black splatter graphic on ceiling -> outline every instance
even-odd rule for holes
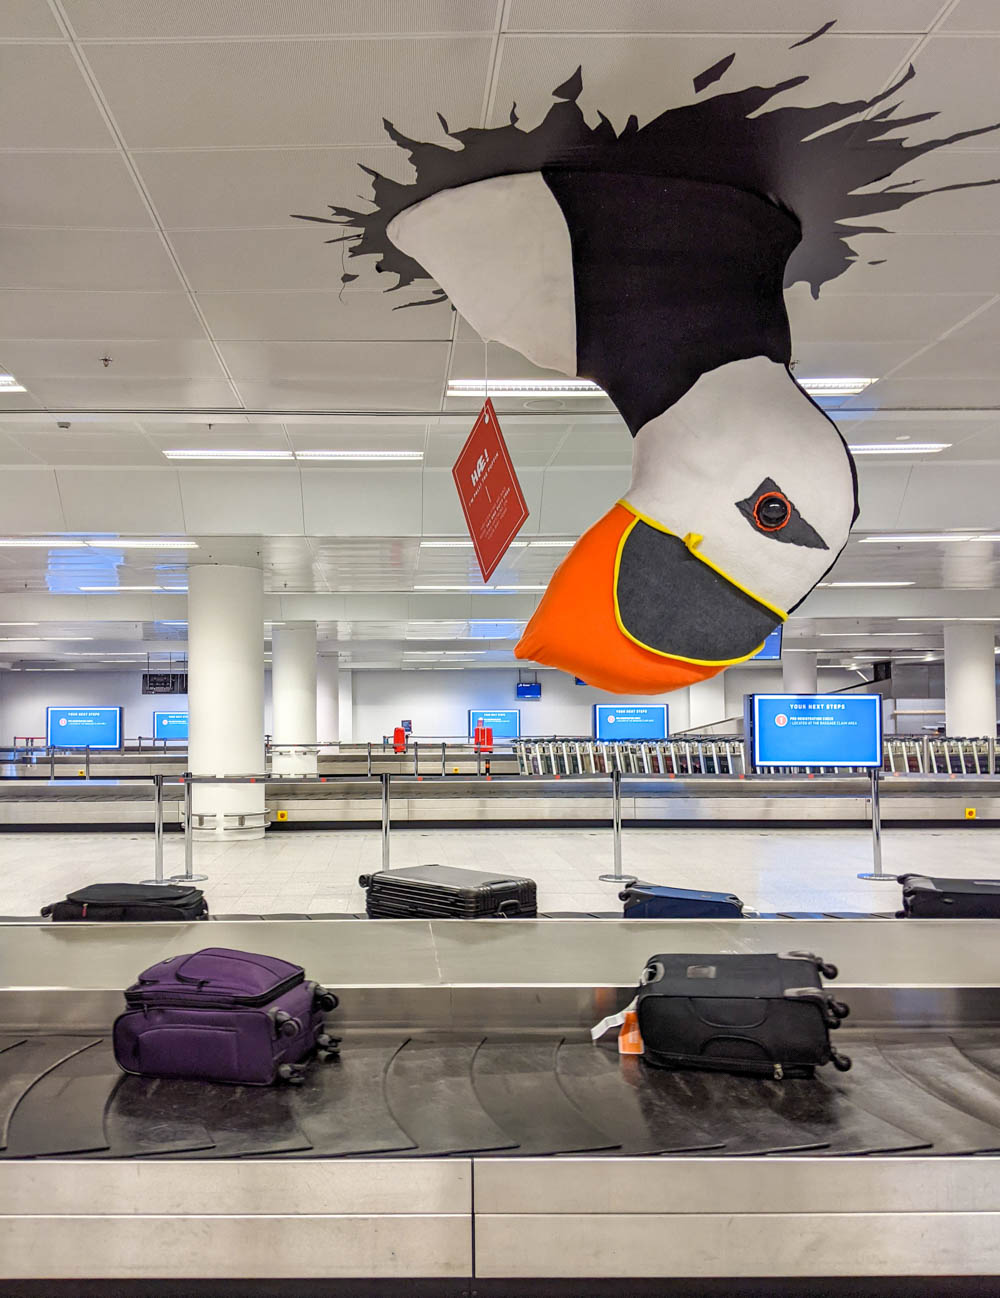
[[[922,189],[889,185],[865,194],[857,192],[887,179],[905,165],[940,148],[999,129],[998,122],[915,144],[887,135],[935,118],[936,111],[898,116],[899,102],[862,118],[896,94],[916,75],[912,65],[891,87],[870,98],[805,107],[781,106],[762,111],[774,98],[809,81],[801,74],[767,87],[753,86],[668,109],[641,128],[633,114],[619,133],[602,112],[597,126],[589,127],[577,102],[584,86],[581,68],[553,91],[555,103],[536,129],[522,130],[513,106],[508,126],[453,131],[439,114],[442,128],[461,148],[410,139],[387,120],[383,123],[390,138],[409,154],[417,173],[412,183],[399,183],[359,163],[373,181],[374,210],[366,212],[330,204],[331,217],[295,215],[300,219],[332,223],[361,232],[343,236],[351,256],[379,255],[378,269],[398,275],[397,289],[430,277],[420,265],[392,244],[385,230],[395,215],[439,191],[491,177],[560,168],[679,177],[725,184],[764,196],[796,215],[803,235],[785,270],[785,286],[804,280],[816,297],[823,284],[843,274],[858,256],[849,241],[864,233],[885,233],[887,227],[844,224],[901,208],[929,194],[1000,183],[1000,178]],[[693,79],[699,91],[728,72],[736,59],[734,54]],[[832,23],[806,39],[818,39]]]

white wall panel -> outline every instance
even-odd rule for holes
[[[464,538],[468,534],[451,471],[447,469],[425,469],[423,477],[423,532],[428,535],[453,535]],[[529,511],[529,517],[521,531],[522,537],[542,530],[543,470],[519,468],[517,474]],[[472,415],[469,425],[470,429],[475,419]]]
[[[59,470],[56,476],[68,531],[120,532],[140,534],[149,532],[184,533],[185,523],[176,473],[172,470],[128,470],[106,469],[97,470],[71,468]]]
[[[631,478],[630,467],[588,469],[548,469],[545,474],[541,516],[539,530],[546,533],[580,533],[601,518],[627,491]]]
[[[0,494],[0,530],[4,533],[62,531],[69,526],[64,516],[55,473],[48,469],[32,468],[5,473],[4,489]]]
[[[861,513],[855,526],[858,531],[892,529],[898,525],[898,518],[912,468],[912,463],[873,463],[864,458],[857,460],[859,501]],[[869,434],[869,440],[875,440],[874,434]]]
[[[301,534],[303,527],[302,499],[299,473],[290,465],[275,470],[186,469],[179,472],[180,490],[187,529],[193,533],[213,535]]]
[[[930,531],[944,528],[1000,528],[1000,464],[971,464],[967,465],[913,466],[898,520],[899,529],[926,530]]]
[[[15,736],[45,736],[46,706],[120,706],[124,708],[123,733],[126,738],[151,737],[153,733],[153,711],[187,711],[187,695],[142,695],[141,690],[141,671],[124,672],[76,672],[72,673],[24,672],[7,672],[0,675],[0,735],[4,744],[11,743]]]
[[[302,496],[306,534],[316,536],[396,536],[419,535],[421,531],[421,472],[418,462],[413,467],[400,469],[310,468],[302,472]]]

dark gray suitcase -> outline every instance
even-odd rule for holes
[[[841,1072],[850,1068],[850,1060],[832,1048],[829,1034],[848,1013],[848,1007],[823,989],[820,976],[835,978],[837,969],[807,952],[781,954],[659,954],[649,958],[638,992],[638,1020],[646,1064],[750,1074],[774,1078],[811,1076],[815,1067],[831,1061]]]
[[[366,889],[366,908],[369,918],[426,918],[535,917],[537,913],[536,882],[524,877],[490,874],[439,865],[424,865],[360,876],[359,884]]]
[[[916,874],[906,874],[898,877],[903,889],[901,917],[932,918],[1000,918],[1000,880],[988,880],[933,878]]]

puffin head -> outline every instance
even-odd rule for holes
[[[680,400],[639,429],[635,443],[632,484],[624,497],[587,531],[559,567],[515,651],[518,657],[571,671],[594,686],[618,693],[661,693],[711,677],[729,665],[749,659],[830,568],[846,541],[857,510],[853,463],[837,428],[794,382],[785,366],[759,356],[726,364],[702,375]]]

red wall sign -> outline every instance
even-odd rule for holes
[[[490,578],[529,514],[492,402],[487,399],[452,470],[463,511],[484,582]]]

